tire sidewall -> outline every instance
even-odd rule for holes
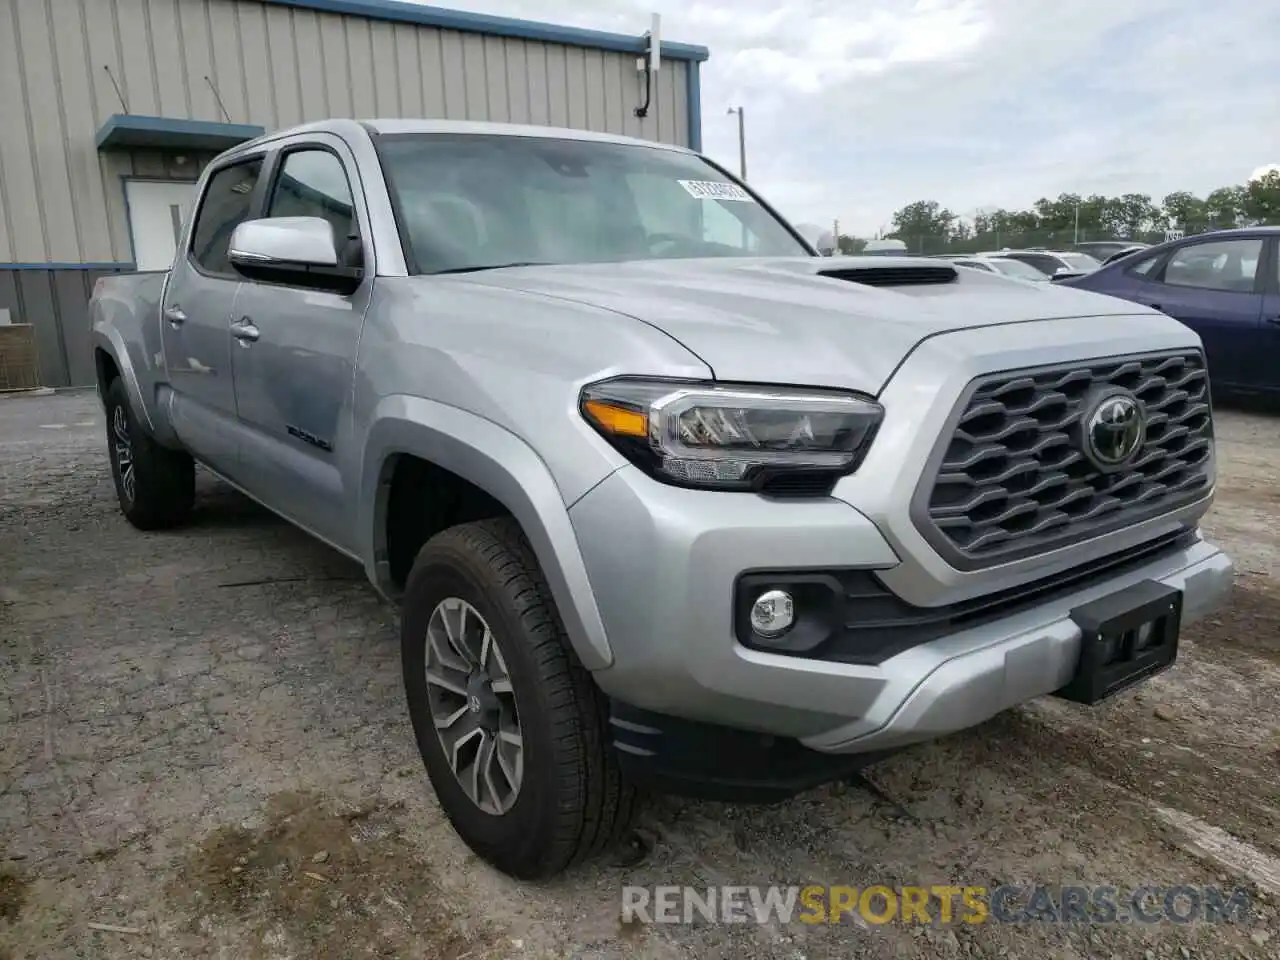
[[[556,774],[558,766],[552,735],[552,710],[538,681],[539,672],[516,607],[491,570],[479,559],[451,544],[431,548],[405,590],[402,626],[402,658],[407,701],[417,742],[437,797],[458,834],[482,856],[519,870],[517,865],[538,859],[537,848],[552,843],[559,803]],[[438,602],[455,596],[471,604],[487,622],[502,652],[513,687],[523,740],[524,768],[521,789],[511,809],[501,816],[482,812],[465,793],[452,770],[431,718],[425,676],[427,624]]]

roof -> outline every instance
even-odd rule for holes
[[[684,147],[629,136],[572,128],[490,121],[476,121],[433,119],[370,118],[358,121],[376,133],[390,135],[406,133],[447,133],[536,137],[616,143],[687,152]]]
[[[431,119],[400,119],[396,118],[366,119],[334,118],[305,123],[272,131],[237,144],[226,151],[226,156],[233,156],[255,149],[278,139],[303,133],[325,132],[348,137],[371,134],[450,133],[539,137],[622,144],[685,153],[696,152],[682,146],[620,135],[578,129],[502,122]]]
[[[443,8],[395,0],[263,0],[268,3],[293,8],[499,36],[558,43],[619,52],[642,54],[647,49],[644,36],[634,36]],[[709,59],[709,50],[703,46],[663,41],[660,54],[667,59],[700,62]]]

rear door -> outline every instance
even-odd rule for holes
[[[355,500],[343,481],[358,476],[358,454],[350,438],[354,372],[364,313],[369,303],[374,275],[372,245],[353,155],[342,139],[325,133],[287,142],[273,158],[263,205],[263,217],[318,217],[329,221],[344,265],[365,267],[365,280],[355,293],[347,295],[312,288],[246,280],[236,301],[234,327],[254,327],[254,339],[240,339],[238,329],[232,331],[235,396],[246,489],[333,545],[350,550]]]
[[[173,427],[191,452],[214,469],[234,479],[239,471],[235,419],[236,413],[231,354],[230,323],[241,282],[227,257],[229,240],[236,226],[251,216],[258,196],[264,157],[255,155],[226,162],[209,174],[184,251],[176,256],[161,306],[162,339],[169,383],[175,395],[172,410]]]
[[[1262,268],[1266,243],[1259,236],[1191,241],[1171,251],[1143,289],[1145,302],[1191,327],[1200,335],[1205,348],[1211,382],[1235,389],[1251,389],[1259,374],[1255,352],[1267,350],[1271,338],[1265,335],[1262,314],[1266,276]]]

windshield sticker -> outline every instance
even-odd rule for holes
[[[682,187],[692,196],[699,199],[707,199],[748,202],[755,202],[752,196],[735,183],[726,182],[687,180],[678,180]]]

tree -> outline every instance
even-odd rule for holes
[[[1205,199],[1206,227],[1210,229],[1225,229],[1239,226],[1243,215],[1244,187],[1232,186],[1215,189]]]
[[[1110,200],[1104,212],[1104,227],[1117,237],[1134,238],[1151,227],[1160,217],[1160,211],[1152,204],[1151,197],[1145,194],[1130,193]]]
[[[1254,180],[1250,181],[1244,189],[1241,199],[1241,211],[1245,219],[1255,225],[1280,225],[1280,172],[1273,170]]]
[[[1163,198],[1162,206],[1167,226],[1189,232],[1193,232],[1201,229],[1206,219],[1206,211],[1205,202],[1188,191],[1176,191]]]
[[[838,249],[841,254],[847,255],[851,255],[859,253],[867,246],[867,240],[842,234],[837,238]]]
[[[893,215],[893,235],[905,240],[913,253],[967,252],[1004,247],[1039,245],[1069,246],[1078,233],[1079,239],[1118,238],[1157,240],[1170,227],[1193,233],[1252,224],[1280,225],[1280,171],[1272,170],[1244,185],[1220,187],[1202,199],[1187,191],[1173,191],[1157,206],[1147,194],[1133,192],[1116,197],[1062,193],[1055,199],[1042,197],[1026,210],[987,208],[975,212],[970,223],[962,220],[936,201],[924,200],[909,204]]]
[[[912,203],[896,212],[892,219],[895,235],[909,242],[923,238],[949,238],[956,216],[936,201],[926,200]]]

